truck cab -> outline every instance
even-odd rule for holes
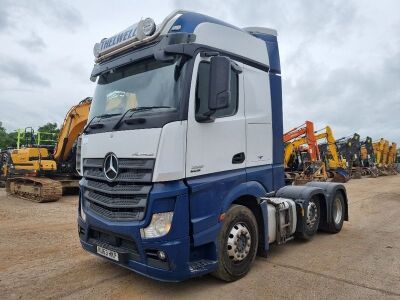
[[[344,185],[329,183],[310,183],[303,187],[284,186],[282,98],[280,63],[276,30],[254,27],[242,29],[213,18],[193,12],[174,11],[158,26],[149,17],[94,46],[95,62],[91,77],[97,83],[87,125],[81,138],[77,165],[81,174],[78,225],[79,238],[84,249],[144,275],[163,281],[179,281],[209,273],[227,281],[239,279],[248,272],[256,254],[266,255],[271,243],[283,244],[296,236],[310,240],[317,230],[325,229],[330,232],[339,232],[347,215],[347,197]]]

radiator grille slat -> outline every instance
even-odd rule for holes
[[[112,220],[132,221],[133,220],[143,220],[147,205],[147,201],[152,185],[151,181],[155,162],[154,159],[119,159],[118,164],[119,170],[117,178],[113,182],[109,182],[105,177],[103,169],[104,158],[87,158],[83,160],[83,176],[84,178],[82,186],[84,199],[87,204],[86,207],[95,213],[105,218]]]

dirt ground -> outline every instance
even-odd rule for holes
[[[273,247],[268,258],[257,258],[250,273],[243,279],[233,283],[227,284],[208,276],[189,280],[181,283],[162,283],[143,277],[83,251],[79,243],[76,224],[77,196],[68,196],[56,203],[38,204],[15,198],[6,196],[4,189],[0,189],[0,299],[89,298],[138,299],[153,298],[237,299],[265,299],[269,298],[284,299],[400,299],[400,175],[369,179],[353,180],[346,184],[350,201],[350,222],[346,222],[341,233],[334,235],[320,233],[310,242],[293,241],[282,247]]]

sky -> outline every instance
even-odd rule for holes
[[[172,10],[180,8],[207,14],[239,27],[257,26],[277,29],[280,48],[283,90],[284,129],[288,130],[310,120],[314,122],[316,130],[331,125],[336,138],[351,135],[356,132],[363,137],[370,136],[375,140],[382,137],[400,143],[400,1],[392,0],[371,1],[353,0],[325,0],[269,1],[265,0],[204,1],[118,1],[90,0],[86,1],[0,0],[0,122],[10,131],[28,126],[37,127],[48,122],[56,122],[60,124],[69,108],[87,96],[92,96],[95,86],[89,79],[94,62],[93,47],[95,43],[124,29],[142,18],[151,17],[159,24]]]

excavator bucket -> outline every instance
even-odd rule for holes
[[[350,175],[345,169],[341,168],[337,168],[336,170],[332,171],[329,172],[331,176],[330,175],[331,179],[330,181],[344,183],[350,180],[351,176]]]

